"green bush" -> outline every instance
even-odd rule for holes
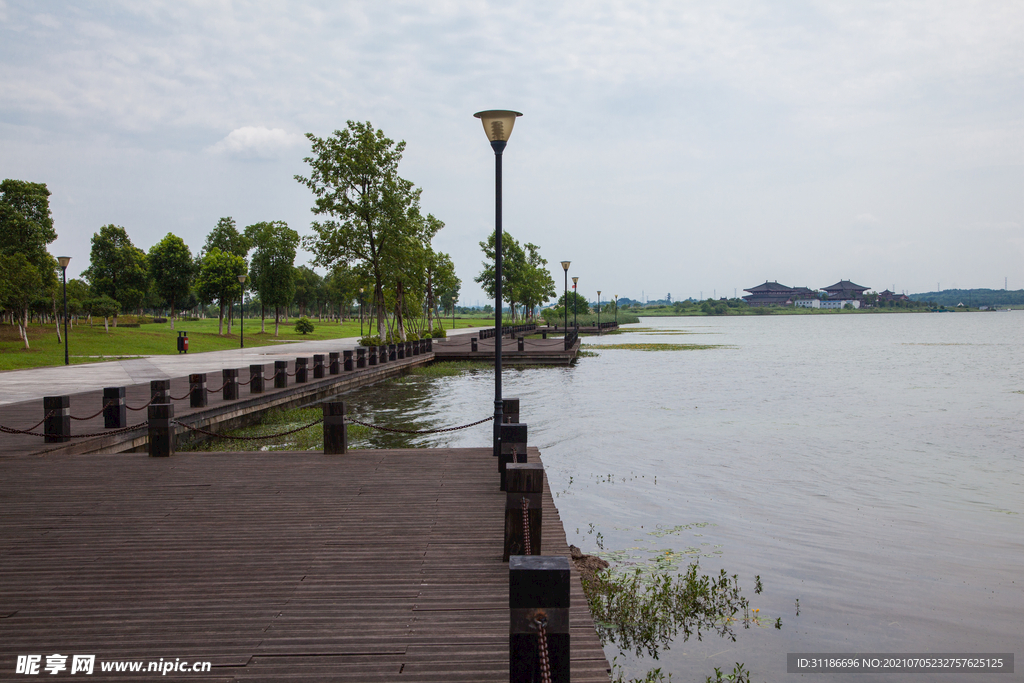
[[[435,339],[443,339],[447,337],[446,330],[442,327],[439,326],[432,331],[430,336]]]
[[[303,335],[314,332],[314,326],[308,317],[300,317],[295,324],[295,330]]]
[[[415,341],[419,340],[420,337],[415,333],[411,332],[407,332],[406,335],[406,341]]]
[[[379,346],[384,345],[384,343],[379,336],[367,336],[359,339],[359,345],[368,347],[371,346]]]

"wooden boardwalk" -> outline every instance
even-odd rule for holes
[[[171,378],[170,396],[174,405],[175,418],[187,424],[221,433],[250,424],[267,410],[307,404],[402,374],[413,367],[431,362],[434,354],[426,352],[407,358],[314,379],[310,368],[308,383],[297,383],[294,376],[288,377],[288,387],[276,389],[272,379],[264,383],[264,393],[252,394],[248,385],[249,367],[239,368],[239,380],[248,384],[239,387],[238,400],[224,400],[223,393],[211,391],[224,384],[221,373],[207,373],[208,405],[204,408],[190,408],[188,376]],[[127,426],[139,425],[138,430],[105,435],[103,415],[94,415],[103,405],[102,388],[70,395],[70,412],[75,418],[93,416],[86,420],[71,419],[71,441],[47,444],[42,436],[0,433],[0,458],[19,455],[109,453],[146,449],[148,445],[147,410],[127,410]],[[40,421],[45,415],[41,399],[0,405],[0,425],[23,430]],[[126,405],[133,408],[145,406],[151,398],[150,384],[146,382],[126,386]],[[275,368],[272,363],[264,365],[264,377],[272,377]],[[287,373],[295,375],[295,362],[289,360]],[[179,438],[191,436],[178,426]],[[78,438],[77,434],[99,434],[88,438]],[[43,434],[42,425],[30,431]],[[59,395],[60,387],[54,387],[52,395]]]
[[[0,679],[14,678],[16,655],[65,654],[96,654],[94,680],[153,680],[154,674],[101,674],[101,661],[212,661],[212,673],[167,674],[166,680],[211,681],[508,681],[508,568],[501,560],[505,494],[499,491],[496,464],[488,448],[355,451],[342,457],[312,452],[188,453],[160,459],[136,454],[11,457],[0,460]],[[608,681],[608,667],[574,569],[571,615],[572,681]],[[568,555],[564,531],[548,487],[544,486],[544,554]],[[530,448],[530,461],[539,461],[539,452]]]
[[[578,340],[571,349],[565,351],[563,338],[555,339],[524,339],[524,351],[518,351],[517,341],[513,339],[502,339],[502,365],[528,364],[533,365],[568,365],[576,356],[579,349]],[[464,334],[441,342],[435,341],[433,345],[434,358],[438,361],[452,360],[459,361],[493,361],[495,353],[495,344],[493,338],[478,341],[478,350],[473,352],[471,339]]]

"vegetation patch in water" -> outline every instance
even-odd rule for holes
[[[476,361],[440,361],[423,366],[418,366],[411,369],[409,374],[417,376],[430,377],[441,377],[458,376],[468,371],[485,370],[494,370],[494,363],[487,363]]]
[[[177,450],[184,452],[257,452],[262,451],[323,450],[323,428],[319,421],[323,414],[322,408],[318,406],[309,408],[296,408],[266,411],[259,423],[239,429],[224,432],[223,436],[236,437],[246,437],[243,439],[213,438],[200,442],[188,442],[181,445]],[[347,430],[350,443],[354,439],[365,438],[370,429],[359,425],[349,424]],[[312,426],[282,437],[274,436],[315,422]]]
[[[619,344],[585,344],[582,348],[603,350],[612,349],[650,351],[678,351],[701,350],[717,348],[730,348],[724,345],[690,344],[648,343],[621,343]]]

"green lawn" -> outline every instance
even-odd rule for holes
[[[144,323],[139,328],[113,327],[106,334],[101,320],[90,326],[86,324],[69,327],[69,354],[71,364],[96,362],[136,356],[177,354],[176,339],[178,331],[188,331],[190,353],[239,348],[239,332],[237,321],[230,335],[218,335],[218,319],[175,321],[175,331],[171,330],[170,323]],[[64,365],[64,344],[58,341],[54,325],[29,325],[30,348],[26,350],[15,325],[0,324],[0,370],[7,370]],[[282,322],[279,336],[275,338],[273,320],[266,320],[266,333],[260,333],[260,319],[246,319],[245,324],[245,346],[279,345],[280,340],[334,339],[360,336],[360,322],[347,321],[343,324],[313,321],[315,331],[305,336],[294,331],[294,318],[287,324]],[[456,318],[456,328],[487,326],[494,323],[492,318]],[[369,326],[364,324],[364,332],[370,334]],[[451,324],[450,319],[445,322],[447,330]]]

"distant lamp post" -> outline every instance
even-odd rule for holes
[[[600,318],[601,295],[601,290],[597,290],[598,298],[598,335],[601,335]]]
[[[363,302],[364,298],[364,288],[359,289],[360,297],[359,295],[360,309],[360,337],[363,338],[363,328],[364,306]]]
[[[506,110],[489,110],[476,113],[475,117],[480,119],[495,156],[495,351],[495,384],[494,417],[493,452],[494,456],[500,456],[500,429],[503,408],[501,387],[502,349],[502,184],[502,156],[516,119],[522,113]]]
[[[614,309],[614,314],[615,318],[614,319],[617,326],[617,306],[618,294],[614,295],[615,300]]]
[[[68,312],[66,288],[66,270],[72,257],[66,256],[60,256],[58,259],[59,264],[62,269],[63,289],[64,315],[64,331],[65,353],[65,365],[69,365],[68,338]]]
[[[568,279],[567,272],[570,265],[570,261],[562,261],[561,263],[564,273],[564,294],[563,298],[564,318],[564,330],[567,332],[568,327],[567,322],[568,302],[567,291],[568,291],[567,284]]]
[[[240,295],[240,348],[244,349],[244,284],[247,278],[247,274],[240,274],[238,278],[241,290]]]
[[[578,292],[577,290],[578,276],[574,276],[572,279],[574,284],[574,298],[573,302],[574,306],[574,328],[578,329],[577,302],[577,298]]]

